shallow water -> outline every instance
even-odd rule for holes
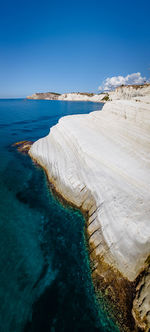
[[[65,115],[90,112],[102,108],[101,104],[85,102],[37,101],[19,99],[17,100],[0,100],[0,151],[1,155],[0,172],[0,290],[0,332],[23,332],[86,331],[115,331],[116,327],[99,308],[95,296],[90,274],[89,264],[84,235],[84,220],[80,212],[69,207],[63,207],[52,194],[44,173],[42,169],[34,164],[28,156],[21,154],[11,147],[14,142],[25,140],[30,140],[34,141],[48,133],[50,127],[57,123],[58,119]]]

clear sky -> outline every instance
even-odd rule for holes
[[[106,77],[121,75],[127,75],[132,73],[141,72],[142,76],[150,77],[150,0],[130,0],[108,1],[104,0],[78,1],[63,1],[58,0],[48,1],[29,0],[11,1],[6,0],[1,2],[0,11],[0,98],[15,97],[24,97],[35,92],[55,91],[60,93],[70,91],[89,91],[98,92],[98,87]]]

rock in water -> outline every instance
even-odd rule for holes
[[[149,205],[150,199],[150,162],[149,158],[150,148],[150,94],[146,96],[146,102],[143,97],[138,102],[133,97],[121,99],[121,93],[119,99],[113,95],[113,100],[106,103],[102,111],[98,111],[85,115],[68,116],[61,118],[58,124],[51,128],[49,135],[39,140],[32,145],[29,151],[30,156],[36,160],[46,171],[50,181],[54,184],[57,191],[67,200],[88,213],[87,229],[91,251],[91,257],[94,263],[93,276],[98,289],[101,288],[107,297],[115,303],[117,320],[130,331],[139,327],[147,331],[150,326],[150,280],[148,272],[150,248],[150,209]],[[136,98],[138,100],[137,91]]]
[[[12,147],[16,147],[18,151],[24,153],[24,154],[28,153],[28,152],[30,148],[33,143],[34,142],[28,141],[24,140],[26,141],[15,142],[17,143],[12,144]]]

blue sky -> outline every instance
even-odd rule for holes
[[[90,91],[97,92],[98,88],[107,77],[122,75],[125,76],[132,73],[141,72],[142,76],[150,77],[150,1],[144,0],[142,2],[137,0],[115,1],[98,1],[94,0],[90,1],[58,1],[33,1],[35,0],[9,1],[1,2],[0,15],[0,98],[24,97],[35,92],[55,91],[60,93],[70,91]]]

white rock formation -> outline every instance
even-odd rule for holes
[[[98,102],[102,102],[102,99],[106,96],[105,92],[104,94],[96,94],[92,95],[77,93],[65,93],[67,94],[63,94],[58,97],[58,100],[71,101],[87,101]]]
[[[104,261],[121,272],[123,276],[132,282],[139,274],[145,265],[145,262],[150,252],[150,152],[150,100],[147,96],[147,103],[128,100],[116,100],[106,103],[101,111],[97,111],[86,115],[78,115],[62,117],[56,126],[52,127],[48,136],[40,139],[32,145],[29,153],[38,163],[46,169],[50,181],[54,183],[57,190],[69,201],[85,210],[89,211],[88,232],[90,235],[90,242],[95,248],[95,253],[97,257],[103,257]],[[147,308],[147,319],[150,321],[148,310]],[[150,300],[147,293],[147,298],[146,303]]]
[[[131,99],[137,101],[141,101],[146,103],[150,103],[150,84],[143,84],[145,85],[135,86],[121,86],[115,89],[117,90],[110,92],[109,91],[109,96],[110,100],[124,99],[131,100]]]
[[[46,92],[48,93],[36,93],[26,97],[28,99],[43,100],[54,100],[71,101],[83,101],[100,102],[105,102],[105,99],[103,100],[104,97],[108,95],[105,93],[98,94],[88,93],[79,93],[81,92],[73,93],[67,93],[61,94],[50,92]]]

